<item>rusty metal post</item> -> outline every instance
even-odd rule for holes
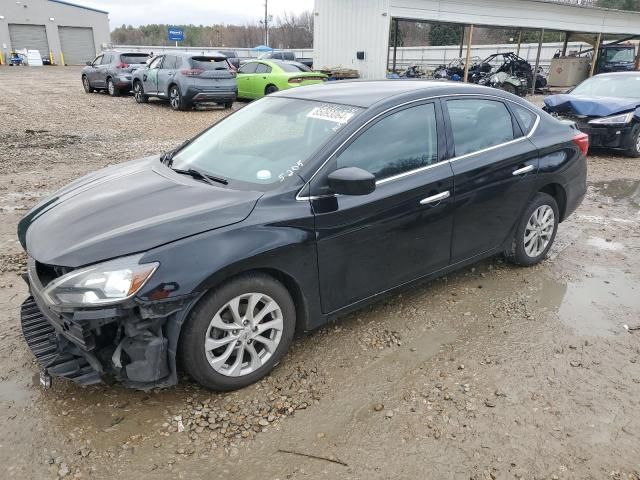
[[[520,55],[521,46],[522,38],[522,30],[521,28],[518,32],[518,39],[517,50],[516,55]]]
[[[466,56],[464,74],[464,82],[467,83],[468,81],[469,66],[471,55],[471,49],[474,26],[475,25],[471,24],[469,26],[467,45]]]
[[[535,67],[533,74],[531,93],[533,96],[535,93],[535,88],[537,73],[539,67],[540,61],[541,51],[545,29],[541,29],[540,34],[537,52]]]
[[[395,24],[394,41],[393,56],[392,73],[396,73],[397,52],[398,38],[399,23],[398,18],[394,18]]]
[[[599,51],[600,46],[602,38],[602,34],[598,33],[594,50],[590,72],[590,77],[594,75],[595,70],[598,59]]]
[[[567,51],[570,33],[571,32],[565,31],[564,34],[564,39],[562,52],[561,57],[565,57]]]

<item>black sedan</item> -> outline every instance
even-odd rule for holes
[[[89,385],[109,375],[140,389],[176,384],[179,363],[200,384],[215,390],[231,390],[251,384],[266,375],[283,357],[297,331],[308,331],[419,280],[440,276],[489,256],[503,254],[518,265],[534,265],[545,258],[554,241],[558,225],[576,209],[586,192],[586,136],[512,94],[477,86],[424,81],[377,81],[327,84],[280,92],[248,105],[171,152],[107,168],[75,181],[35,207],[19,224],[18,236],[29,257],[27,278],[31,295],[21,307],[24,337],[43,367],[43,380],[59,375]]]
[[[549,96],[545,100],[545,110],[555,115],[575,122],[580,130],[589,135],[591,146],[611,148],[621,150],[631,157],[640,157],[640,72],[619,72],[598,75],[586,80],[567,93]]]

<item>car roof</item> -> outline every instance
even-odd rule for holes
[[[620,72],[613,72],[601,73],[594,76],[600,77],[609,76],[640,76],[640,72],[638,71],[624,71]]]
[[[373,80],[331,81],[296,89],[289,89],[274,93],[272,96],[276,96],[351,105],[366,108],[379,103],[392,100],[399,102],[424,97],[433,97],[456,94],[470,94],[491,95],[517,101],[517,98],[498,89],[459,82],[435,80],[404,80],[391,79],[387,80]]]

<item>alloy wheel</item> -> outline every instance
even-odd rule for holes
[[[175,109],[179,109],[178,108],[180,104],[180,94],[177,88],[173,87],[170,92],[170,102],[171,106]]]
[[[275,300],[268,296],[260,293],[248,293],[236,297],[225,304],[214,316],[207,329],[204,344],[207,359],[211,367],[217,372],[223,375],[232,377],[243,376],[254,372],[263,366],[274,354],[281,340],[284,326],[282,309]]]
[[[524,249],[527,255],[532,258],[537,257],[543,253],[549,244],[551,240],[555,226],[555,218],[553,209],[548,205],[542,205],[533,212],[528,221],[524,234]]]
[[[141,84],[138,82],[136,82],[134,86],[134,96],[137,102],[140,103],[142,99],[143,95]]]
[[[112,80],[110,79],[109,78],[107,85],[109,94],[112,95],[113,95],[115,91],[115,87]]]
[[[86,92],[90,92],[90,85],[87,77],[84,77],[82,78],[83,86]]]
[[[639,153],[640,153],[640,132],[636,137],[636,146],[635,144],[636,152]]]

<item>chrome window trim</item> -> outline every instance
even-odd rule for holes
[[[437,166],[460,160],[518,142],[531,138],[537,129],[541,119],[539,114],[529,107],[521,104],[510,99],[490,94],[463,93],[461,94],[451,94],[436,96],[424,97],[399,104],[387,109],[373,117],[363,124],[337,147],[300,189],[296,195],[296,201],[307,201],[340,196],[337,194],[328,194],[316,196],[300,196],[300,194],[306,187],[310,187],[310,183],[314,178],[354,136],[358,135],[363,129],[380,117],[396,109],[415,103],[431,100],[444,99],[452,97],[484,97],[502,101],[506,101],[526,109],[533,113],[536,117],[534,124],[528,134],[513,140],[445,160],[376,181],[376,186],[411,175],[422,172]],[[511,112],[508,113],[513,116]]]

